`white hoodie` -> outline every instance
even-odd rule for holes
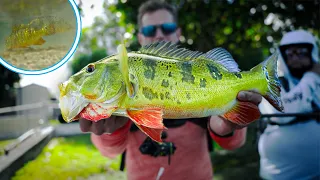
[[[320,109],[320,76],[315,73],[311,72],[306,72],[303,77],[299,80],[293,77],[290,73],[281,54],[280,54],[278,62],[278,75],[284,77],[288,82],[289,86],[289,90],[287,93],[282,86],[281,91],[281,97],[284,107],[284,111],[287,113],[305,113],[313,111],[312,104],[310,103],[314,102]],[[319,56],[318,47],[315,39],[309,32],[302,30],[297,30],[285,34],[280,43],[280,46],[288,45],[293,44],[308,43],[313,45],[312,54],[312,60],[315,62],[319,62]],[[275,109],[265,100],[263,100],[259,107],[262,114],[273,114],[280,113]],[[272,121],[279,123],[287,123],[293,120],[295,117],[287,117],[285,118],[272,118]]]
[[[263,134],[260,136],[258,148],[260,157],[260,176],[264,179],[272,180],[311,179],[318,179],[320,176],[320,148],[319,144],[320,140],[320,133],[319,135],[320,124],[313,120],[302,123],[298,123],[286,126],[268,125]],[[320,108],[320,76],[312,72],[305,73],[301,80],[294,79],[289,72],[282,57],[280,57],[278,65],[279,65],[279,76],[285,77],[289,82],[289,90],[287,93],[282,87],[281,96],[285,111],[289,113],[304,113],[313,111],[312,104],[312,100]],[[319,60],[318,47],[316,46],[314,37],[310,34],[308,32],[299,30],[288,33],[281,39],[280,46],[284,45],[304,43],[308,43],[313,44],[312,57],[313,61],[318,62]],[[269,114],[280,113],[271,106],[265,99],[260,105],[261,112],[265,114]],[[287,123],[293,120],[295,117],[287,117],[285,118],[273,118],[272,121],[279,123]]]

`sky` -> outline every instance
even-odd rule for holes
[[[66,63],[59,68],[53,71],[46,74],[40,75],[21,75],[20,86],[23,87],[25,86],[33,83],[41,85],[47,87],[52,94],[56,96],[60,95],[59,94],[58,84],[59,84],[64,81],[67,80],[70,75],[70,72],[68,68],[68,63]],[[90,4],[87,0],[83,0],[83,6],[82,6],[85,16],[86,17],[81,17],[82,24],[82,28],[91,26],[96,16],[100,16],[103,12],[103,6],[102,8],[103,1],[101,0],[90,0]],[[68,62],[72,60],[74,56],[72,56]],[[75,0],[75,1],[78,5],[79,0]],[[91,5],[94,5],[92,9]]]

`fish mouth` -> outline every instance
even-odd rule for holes
[[[59,101],[59,105],[63,119],[68,123],[76,120],[80,118],[82,112],[91,112],[90,107],[88,110],[87,108],[89,104],[96,104],[96,102],[91,102],[78,92],[72,92],[74,93],[69,93],[64,95],[60,97]],[[105,107],[109,107],[104,110],[108,110],[110,108],[114,108],[114,106],[117,106],[118,101],[125,93],[123,86],[116,95],[112,98],[103,102],[104,106]]]
[[[78,93],[74,93],[60,97],[59,103],[59,107],[60,107],[63,119],[68,123],[78,119],[78,115],[89,103],[83,96]]]

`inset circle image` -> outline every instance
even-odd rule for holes
[[[81,20],[77,6],[73,0],[13,0],[1,0],[0,5],[0,63],[12,71],[23,74],[43,74],[55,70],[68,61],[76,49],[79,42],[81,30]]]

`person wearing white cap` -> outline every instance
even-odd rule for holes
[[[319,116],[313,117],[293,117],[274,117],[269,120],[266,128],[260,137],[258,147],[260,158],[260,176],[264,179],[279,179],[283,180],[302,179],[320,179],[320,123]],[[320,112],[320,69],[318,48],[315,37],[309,32],[302,30],[297,30],[286,33],[280,42],[278,50],[280,53],[278,67],[278,71],[280,82],[282,86],[281,93],[281,98],[285,109],[285,113],[305,113]],[[263,100],[259,107],[262,114],[275,114],[280,113]]]

